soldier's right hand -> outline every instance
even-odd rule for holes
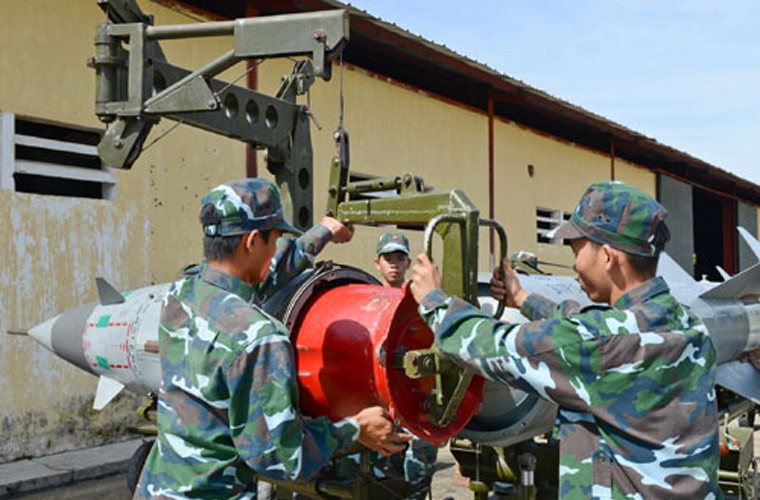
[[[494,269],[490,284],[493,298],[499,301],[504,301],[506,306],[520,308],[528,294],[522,287],[515,271],[510,264],[509,259],[505,257],[500,266]]]
[[[320,224],[326,227],[332,233],[332,242],[337,243],[343,243],[348,242],[352,239],[354,230],[352,224],[345,224],[333,217],[329,216],[325,216],[320,220]]]
[[[393,454],[404,450],[408,441],[412,440],[412,435],[404,432],[396,432],[392,422],[386,410],[379,406],[373,406],[365,409],[359,412],[354,418],[358,421],[360,429],[360,434],[358,440],[361,444],[379,453],[384,456],[389,456]]]

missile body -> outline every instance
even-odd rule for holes
[[[358,269],[338,266],[305,273],[294,280],[265,304],[264,308],[284,323],[294,334],[302,401],[315,401],[312,412],[325,412],[324,408],[356,405],[356,401],[382,403],[400,412],[400,418],[420,433],[425,434],[424,398],[415,396],[413,405],[404,404],[411,394],[421,394],[431,390],[430,381],[399,378],[391,366],[394,353],[384,351],[388,345],[399,351],[423,348],[433,342],[430,334],[421,345],[417,339],[424,325],[409,318],[410,304],[402,304],[401,296],[379,296],[374,292],[361,292],[353,298],[339,289],[348,285],[379,286],[374,278]],[[171,284],[160,284],[121,295],[103,280],[97,279],[99,301],[70,310],[29,330],[28,334],[59,357],[100,377],[94,407],[100,410],[125,387],[139,393],[157,392],[160,378],[157,336],[161,303]],[[717,384],[760,405],[760,373],[749,364],[736,361],[743,351],[760,348],[760,263],[720,283],[697,282],[664,253],[658,271],[666,280],[677,299],[692,309],[705,323],[716,350],[719,364]],[[455,433],[479,443],[506,447],[550,430],[556,411],[554,404],[517,389],[488,382],[483,386],[483,402],[479,405],[478,388],[472,388],[456,415],[456,424],[443,430],[434,428],[431,440],[440,441]],[[557,302],[573,298],[582,305],[589,304],[588,299],[572,276],[527,275],[519,278],[527,291],[541,294]],[[382,302],[385,319],[374,323],[368,319],[353,333],[362,337],[356,342],[354,334],[333,328],[335,323],[351,324],[358,309],[377,307]],[[372,387],[369,393],[355,394],[357,386],[344,383],[351,372],[358,377],[371,376],[377,380],[360,386]],[[487,285],[490,276],[481,276],[479,293],[483,309],[496,310]],[[349,366],[359,358],[365,360],[347,371],[325,366],[314,360],[329,359]],[[760,260],[760,242],[740,228],[741,235]],[[502,319],[512,322],[528,321],[516,309],[506,308]],[[310,310],[323,300],[329,309],[341,306],[337,316],[334,310]],[[313,324],[307,333],[298,332],[306,316]],[[331,319],[322,326],[313,321],[324,316]],[[323,376],[328,373],[338,374],[336,380],[328,380]],[[341,353],[340,357],[331,356],[331,349]],[[355,300],[346,306],[340,304],[345,300]],[[332,298],[324,295],[331,290]]]
[[[126,386],[138,394],[157,391],[160,378],[160,365],[158,355],[157,328],[162,300],[171,284],[162,284],[144,288],[122,295],[104,280],[97,279],[99,301],[67,311],[29,330],[28,334],[45,347],[70,363],[99,377],[99,381],[93,408],[100,410]]]
[[[431,347],[434,337],[417,313],[415,301],[406,290],[383,287],[373,277],[358,269],[326,263],[302,273],[262,306],[265,310],[282,321],[291,331],[291,339],[295,348],[301,407],[308,416],[328,416],[335,421],[351,415],[366,407],[379,404],[385,407],[396,422],[428,441],[441,444],[460,431],[478,410],[481,399],[482,377],[474,378],[464,393],[453,417],[442,423],[432,423],[427,411],[428,395],[433,387],[433,377],[407,378],[399,362],[404,352]],[[160,381],[160,359],[157,339],[161,304],[171,285],[162,284],[121,294],[103,280],[98,279],[99,301],[63,313],[31,329],[29,335],[60,357],[100,377],[94,407],[100,410],[125,387],[142,394],[158,392]]]
[[[664,277],[675,297],[690,308],[704,323],[716,350],[718,365],[716,380],[719,385],[760,405],[760,373],[749,363],[737,361],[737,357],[744,351],[760,348],[760,262],[721,283],[698,282],[666,254],[662,253],[657,274]],[[493,446],[508,447],[531,437],[550,432],[556,415],[556,405],[519,389],[485,381],[483,403],[480,411],[459,435],[478,443]],[[573,298],[582,306],[591,304],[573,277],[538,275],[520,275],[521,284],[528,292],[540,294],[556,302]],[[481,305],[485,310],[495,311],[496,307],[488,289],[489,275],[481,275],[479,290]],[[501,320],[519,324],[529,320],[514,309],[506,308]],[[760,242],[742,228],[738,228],[741,235],[760,260]]]

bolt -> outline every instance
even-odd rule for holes
[[[435,365],[434,360],[432,357],[426,357],[422,359],[423,363],[423,367],[427,370],[431,370],[434,369]]]
[[[327,39],[326,34],[324,30],[319,29],[314,31],[314,38],[318,41],[323,42]]]

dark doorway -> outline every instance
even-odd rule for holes
[[[715,266],[720,266],[732,275],[736,272],[736,203],[732,200],[694,188],[692,197],[694,228],[694,276],[698,281],[704,276],[711,281],[723,281]]]

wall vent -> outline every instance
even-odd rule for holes
[[[561,224],[562,222],[570,219],[572,213],[567,213],[560,210],[556,210],[544,208],[536,208],[536,223],[537,239],[538,243],[561,245],[564,241],[561,239],[553,239],[546,236],[547,233]]]
[[[12,113],[0,113],[0,188],[35,194],[102,199],[111,199],[115,197],[116,177],[113,170],[103,166],[97,153],[97,145],[101,136],[100,131],[17,116]]]

